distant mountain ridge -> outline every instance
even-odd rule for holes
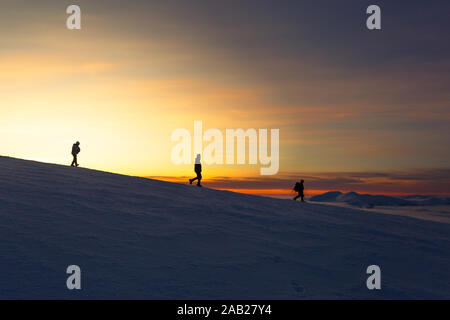
[[[361,208],[372,208],[376,206],[423,206],[446,205],[450,205],[450,197],[429,196],[423,195],[396,196],[361,194],[354,192],[343,193],[338,191],[332,191],[311,197],[309,201],[320,202],[331,202],[344,203]]]

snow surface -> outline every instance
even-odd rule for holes
[[[314,203],[304,203],[235,193],[78,168],[0,157],[0,298],[55,299],[312,299],[322,298],[331,299],[356,298],[367,299],[390,298],[450,298],[450,224],[433,222]],[[381,267],[382,290],[372,292],[366,288],[366,267],[374,263]],[[66,267],[72,264],[80,265],[82,272],[82,290],[67,290],[66,285]]]

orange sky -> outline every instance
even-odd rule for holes
[[[295,19],[288,12],[310,10],[311,17],[322,12],[312,4],[299,4],[299,8],[277,8],[277,15],[272,11],[247,9],[254,13],[250,18],[231,8],[217,9],[213,3],[198,10],[197,5],[153,3],[131,0],[126,12],[116,3],[78,1],[82,9],[82,31],[65,29],[65,7],[58,1],[46,0],[39,4],[10,0],[3,2],[0,17],[0,99],[0,154],[69,165],[71,143],[81,141],[80,164],[86,167],[132,175],[178,177],[191,175],[192,165],[173,165],[170,157],[173,146],[170,136],[175,129],[186,128],[192,132],[194,120],[201,120],[205,129],[263,128],[280,130],[280,173],[287,182],[315,172],[382,172],[426,170],[447,170],[450,157],[448,149],[449,129],[449,94],[441,87],[448,79],[449,60],[410,55],[409,60],[395,58],[400,38],[402,48],[420,48],[422,44],[440,46],[439,29],[428,38],[404,29],[375,35],[362,34],[357,27],[342,26],[342,35],[337,28],[318,37],[314,35],[319,19]],[[427,192],[420,181],[412,187],[391,177],[386,181],[363,180],[367,187],[344,184],[314,187],[310,193],[337,188],[367,190],[371,192]],[[259,165],[212,166],[207,167],[207,177],[259,177]],[[266,193],[281,194],[285,188],[266,180],[257,185],[242,185],[239,189],[257,194],[261,188],[270,188]],[[449,186],[435,177],[433,182],[441,184],[436,193]],[[343,43],[333,42],[332,39],[341,39]]]

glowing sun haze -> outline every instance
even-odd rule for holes
[[[383,12],[383,30],[371,32],[365,28],[365,9],[371,3],[367,1],[254,1],[76,1],[82,11],[82,29],[78,31],[65,28],[67,3],[59,1],[6,1],[1,2],[0,19],[0,154],[62,164],[71,164],[70,149],[75,141],[81,141],[80,166],[121,173],[144,176],[163,176],[168,179],[192,175],[192,166],[171,164],[171,150],[175,143],[170,141],[171,133],[178,128],[193,130],[194,120],[201,120],[205,129],[264,128],[280,128],[280,176],[248,181],[259,174],[259,166],[209,166],[204,173],[205,184],[210,177],[218,188],[239,189],[260,195],[259,189],[281,190],[300,177],[313,177],[318,190],[353,189],[377,193],[426,193],[449,194],[450,85],[449,3],[428,6],[422,1],[410,1],[407,8],[391,1],[377,1]],[[239,183],[231,185],[219,177],[239,177]],[[323,179],[325,172],[339,180]],[[414,176],[414,183],[408,182],[407,176]]]

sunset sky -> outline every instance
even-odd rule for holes
[[[450,1],[366,1],[360,0],[338,1],[193,0],[123,1],[1,0],[0,8],[0,155],[64,164],[71,163],[70,148],[75,141],[81,141],[80,166],[132,175],[183,181],[193,174],[192,165],[174,165],[171,160],[171,133],[177,128],[185,128],[192,132],[194,120],[202,120],[204,129],[265,128],[280,129],[280,170],[278,175],[267,177],[259,176],[260,165],[204,166],[204,185],[259,194],[288,195],[295,181],[304,178],[308,194],[331,190],[400,194],[450,194]],[[370,31],[365,27],[366,7],[377,3],[382,9],[382,30]],[[82,30],[66,29],[66,7],[71,4],[80,5],[82,12]]]

